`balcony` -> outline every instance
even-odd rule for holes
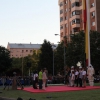
[[[90,8],[90,12],[94,12],[95,11],[95,7],[91,7],[93,8]]]
[[[72,8],[71,9],[72,12],[76,10],[80,10],[80,6],[78,7],[76,6]]]
[[[76,18],[80,19],[80,15],[75,15],[71,17],[70,20],[71,21],[74,19],[78,19]]]
[[[71,0],[71,3],[78,2],[80,1],[78,0]]]
[[[74,23],[76,24],[72,24],[72,28],[80,28],[80,24]]]

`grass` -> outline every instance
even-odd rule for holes
[[[32,93],[26,92],[22,90],[12,90],[10,89],[9,91],[5,90],[2,90],[4,89],[0,87],[0,91],[2,91],[2,93],[0,93],[0,97],[15,98],[15,100],[17,100],[18,96],[19,97],[23,98],[23,100],[29,100],[29,98],[32,98],[38,100],[100,100],[100,90],[93,90],[79,91],[75,91],[65,92],[61,92],[47,93]],[[98,86],[99,85],[100,87],[100,83],[96,83],[98,84],[94,84]]]

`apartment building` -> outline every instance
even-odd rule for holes
[[[72,34],[75,34],[81,30],[84,30],[84,16],[83,5],[83,1],[85,0],[59,0],[58,2],[60,10],[60,40],[63,40],[64,35],[65,36],[69,37],[71,33]],[[87,0],[89,1],[88,6],[89,4],[89,14],[88,12],[90,19],[89,17],[90,21],[90,30],[95,30],[99,32],[100,32],[100,0]]]
[[[42,44],[30,44],[32,43],[28,44],[14,43],[8,43],[7,48],[10,52],[10,57],[13,58],[11,57],[19,58],[24,57],[30,55],[34,54],[33,53],[33,50],[37,50],[36,51],[40,49],[41,45]]]

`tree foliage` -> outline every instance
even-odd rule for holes
[[[45,40],[44,41],[44,42],[41,47],[40,50],[41,52],[39,58],[39,64],[38,68],[40,69],[43,68],[47,68],[50,74],[51,73],[52,73],[53,59],[53,53],[52,46],[49,41]]]
[[[12,61],[10,57],[10,52],[4,47],[0,46],[0,72],[1,74],[6,72],[10,67],[11,69],[11,61]]]
[[[59,43],[55,51],[54,52],[54,62],[55,74],[56,74],[60,71],[64,69],[64,45],[62,41],[61,43]]]
[[[83,31],[82,31],[77,34],[75,34],[69,38],[72,40],[67,44],[66,55],[66,60],[67,66],[73,66],[71,65],[76,66],[77,62],[80,61],[83,63],[84,66],[85,56],[85,35]]]
[[[90,53],[91,61],[92,65],[96,68],[94,69],[99,69],[100,71],[100,33],[96,31],[91,31],[90,34]]]
[[[23,57],[19,58],[12,58],[12,68],[15,69],[16,69],[16,68],[20,70],[20,74],[19,72],[20,76],[22,73],[22,66],[23,66],[23,73],[24,75],[28,75],[29,73],[29,68],[31,72],[32,72],[38,69],[38,65],[39,57],[40,50],[34,50],[32,55],[28,55],[28,56],[21,58]],[[22,65],[22,64],[23,64],[23,65]]]

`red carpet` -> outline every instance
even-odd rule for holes
[[[65,92],[70,91],[76,91],[89,90],[100,89],[100,86],[96,86],[90,87],[92,86],[88,86],[85,88],[75,87],[61,86],[49,86],[45,88],[47,89],[45,90],[33,89],[33,87],[24,87],[24,89],[23,90],[28,92],[35,93],[40,93],[53,92],[64,92],[67,91]]]

